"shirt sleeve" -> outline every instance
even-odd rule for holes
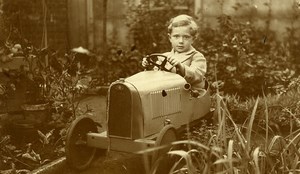
[[[190,66],[185,64],[184,67],[185,70],[183,71],[185,72],[184,77],[188,83],[193,84],[202,82],[205,78],[206,71],[207,69],[206,60],[204,56],[199,52],[197,52],[192,58]]]

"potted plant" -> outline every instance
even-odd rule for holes
[[[43,75],[45,70],[45,66],[41,59],[43,58],[42,51],[38,50],[31,46],[28,46],[23,49],[20,45],[17,52],[21,54],[19,55],[24,57],[24,65],[20,66],[19,73],[20,71],[19,80],[24,86],[25,90],[24,89],[25,95],[24,93],[25,99],[24,104],[20,106],[24,112],[24,119],[29,120],[27,121],[35,122],[35,124],[40,124],[44,122],[49,114],[49,103],[45,95],[46,91],[44,89],[46,82],[46,80]]]
[[[0,83],[0,137],[2,136],[3,128],[4,124],[3,121],[4,123],[3,119],[4,121],[7,117],[6,106],[6,101],[5,103],[6,97],[6,89],[5,85],[4,85]]]
[[[15,113],[8,112],[10,121],[7,134],[11,136],[12,144],[18,149],[22,149],[22,155],[18,156],[18,160],[20,160],[24,163],[31,162],[35,165],[43,165],[45,160],[54,159],[63,152],[64,136],[70,122],[77,117],[74,115],[85,114],[79,107],[79,103],[82,95],[89,86],[91,79],[90,74],[85,73],[90,67],[82,65],[76,60],[75,55],[78,54],[75,50],[64,56],[59,56],[56,52],[52,52],[45,50],[38,50],[31,46],[28,47],[17,45],[16,55],[15,52],[12,57],[17,56],[22,57],[22,64],[18,68],[14,69],[14,76],[10,75],[6,76],[10,82],[14,82],[18,92],[21,85],[24,89],[19,92],[17,96],[23,98],[20,113],[21,117],[16,117]],[[0,93],[0,100],[6,102],[7,95],[11,83],[0,83],[1,84]],[[32,161],[32,156],[28,155],[26,147],[29,143],[32,149],[41,157],[42,160]],[[48,54],[48,64],[44,63],[44,54]]]
[[[5,103],[6,97],[6,87],[5,85],[0,83],[0,114],[4,111],[5,113],[6,107],[6,101]]]

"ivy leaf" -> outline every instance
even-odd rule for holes
[[[33,151],[22,154],[22,158],[32,160],[30,161],[39,162],[41,161],[41,159],[40,155],[35,152],[32,150]]]
[[[54,129],[52,129],[52,130],[47,133],[48,134],[43,134],[42,132],[38,130],[38,134],[41,138],[40,141],[44,144],[49,144],[49,138],[53,135]]]
[[[227,66],[226,69],[227,71],[232,72],[236,70],[238,68],[235,66]]]
[[[231,54],[225,53],[222,55],[226,58],[232,58],[233,56]]]
[[[246,78],[250,78],[254,76],[254,74],[249,72],[245,72],[244,74],[243,72],[243,76]]]

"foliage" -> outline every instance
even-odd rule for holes
[[[14,70],[15,72],[14,76],[10,75],[11,69],[6,69],[4,73],[15,83],[21,83],[25,84],[26,99],[27,99],[26,103],[46,103],[48,102],[57,104],[59,102],[66,104],[74,103],[75,98],[84,92],[84,90],[88,88],[91,77],[84,72],[90,67],[86,67],[86,63],[81,62],[81,58],[82,54],[73,51],[62,56],[56,51],[51,50],[47,48],[37,49],[28,43],[23,45],[6,42],[6,46],[10,51],[8,54],[11,59],[11,62],[14,57],[22,58],[23,62],[18,69]]]
[[[40,24],[43,19],[43,14],[41,6],[43,1],[25,0],[27,1],[21,0],[2,0],[2,13],[1,15],[3,28],[3,32],[6,34],[4,38],[0,38],[1,43],[5,43],[6,40],[9,40],[15,43],[19,43],[24,46],[24,38],[28,38],[28,34],[32,37],[38,37],[36,38],[29,38],[37,42],[37,38],[43,37],[41,32],[42,28]],[[34,35],[31,34],[34,33]]]
[[[156,161],[152,167],[151,172],[156,173],[159,167],[165,160],[169,161],[173,160],[169,173],[257,173],[296,173],[299,169],[299,152],[298,154],[300,133],[298,129],[285,135],[277,135],[272,132],[270,122],[267,121],[260,125],[257,125],[255,120],[259,112],[260,98],[255,99],[252,107],[249,111],[247,122],[243,124],[236,124],[233,120],[231,115],[227,107],[227,103],[226,99],[218,94],[216,95],[217,105],[215,115],[217,124],[213,126],[207,122],[203,121],[200,127],[195,127],[189,139],[171,143],[171,146],[183,145],[181,150],[171,149],[167,155],[163,155]],[[272,116],[265,112],[262,116],[266,120]],[[147,151],[154,151],[165,147],[157,147]],[[264,103],[264,108],[268,108],[268,103]],[[270,101],[265,98],[262,101]],[[297,98],[294,102],[300,101]],[[209,131],[205,132],[208,128]],[[265,131],[260,131],[262,129]]]
[[[4,73],[17,88],[22,84],[25,84],[27,90],[24,90],[27,100],[30,104],[36,104],[41,101],[48,103],[51,107],[47,122],[43,122],[42,125],[38,125],[31,130],[31,142],[24,147],[25,142],[15,141],[20,136],[25,136],[25,135],[15,135],[13,120],[8,120],[9,124],[6,125],[9,130],[0,133],[4,135],[10,134],[14,141],[8,143],[9,147],[14,147],[9,154],[13,160],[7,161],[7,165],[1,166],[1,170],[10,168],[10,164],[14,165],[14,169],[24,168],[30,170],[34,169],[48,162],[58,158],[64,154],[64,139],[69,125],[76,117],[83,114],[90,115],[91,109],[87,106],[85,110],[79,107],[80,98],[90,86],[92,79],[88,72],[90,67],[83,60],[87,60],[83,53],[73,51],[63,56],[59,55],[57,51],[53,51],[49,49],[37,49],[30,45],[12,44],[6,43],[6,47],[9,51],[7,53],[12,59],[7,61],[12,61],[17,55],[24,60],[23,64],[16,70],[4,69]],[[3,86],[6,92],[7,87]],[[22,134],[26,132],[19,132]],[[48,61],[46,62],[46,56]],[[3,95],[5,94],[3,89]],[[83,57],[86,59],[81,59]]]
[[[26,173],[30,173],[30,171],[35,169],[46,164],[63,156],[65,152],[64,148],[65,146],[65,139],[67,132],[67,130],[71,122],[71,117],[59,112],[52,112],[51,115],[51,119],[40,129],[27,129],[22,132],[19,131],[17,136],[12,132],[17,131],[9,124],[5,126],[5,132],[1,132],[0,147],[0,170],[9,172],[14,170]],[[80,116],[84,115],[87,116],[92,116],[92,111],[87,105],[85,109],[80,106],[78,106],[76,116]]]
[[[126,16],[126,21],[127,25],[130,29],[130,31],[133,36],[133,41],[136,46],[138,50],[145,54],[150,54],[156,52],[163,52],[170,50],[170,45],[168,40],[167,29],[167,22],[173,17],[179,14],[184,13],[190,14],[192,13],[189,8],[183,9],[177,9],[176,6],[179,3],[171,3],[165,0],[164,1],[154,2],[154,4],[149,0],[142,0],[139,5],[136,5],[131,2],[127,0],[125,5],[128,6],[128,12]],[[188,1],[184,1],[182,5],[186,7],[190,5]]]
[[[45,74],[46,68],[45,61],[45,57],[48,53],[43,49],[37,49],[27,43],[23,45],[17,43],[15,44],[10,42],[6,42],[4,49],[9,50],[3,53],[3,58],[7,58],[5,60],[1,59],[5,66],[5,63],[14,62],[14,58],[22,61],[22,63],[16,63],[16,67],[13,69],[4,68],[2,71],[9,80],[7,86],[11,86],[12,85],[20,88],[24,88],[25,93],[24,94],[26,99],[25,103],[35,103],[46,102],[45,95],[46,91],[42,88],[44,88],[46,79]]]
[[[292,63],[288,56],[284,54],[283,48],[276,42],[273,32],[268,30],[255,28],[249,21],[244,22],[238,21],[229,16],[224,15],[219,17],[219,29],[213,29],[209,28],[201,30],[200,39],[196,45],[204,54],[208,60],[208,78],[214,79],[215,75],[219,78],[214,80],[221,80],[225,82],[224,88],[223,89],[225,93],[233,94],[237,93],[242,98],[259,95],[262,96],[263,92],[273,92],[272,87],[282,84],[285,85],[292,78],[295,73],[294,69],[290,69]]]
[[[132,46],[128,48],[122,47],[117,44],[111,44],[107,49],[104,54],[98,56],[98,67],[96,71],[97,72],[96,77],[98,85],[108,85],[114,81],[119,79],[120,78],[124,78],[134,74],[142,70],[141,63],[140,64],[142,56],[143,57],[142,53],[138,50],[137,50],[135,46]]]
[[[54,110],[58,112],[62,112],[65,114],[70,113],[74,120],[76,114],[76,110],[78,107],[79,102],[78,99],[84,92],[89,86],[89,82],[91,81],[91,77],[87,76],[78,76],[80,75],[71,76],[68,71],[70,69],[64,69],[63,67],[61,72],[60,72],[50,68],[47,75],[48,75],[48,83],[47,87],[49,92],[47,97],[52,104],[52,107],[56,109]]]
[[[291,80],[287,87],[281,89],[282,92],[280,94],[272,95],[269,94],[262,98],[258,98],[258,103],[256,117],[256,123],[261,124],[265,124],[266,121],[264,115],[268,113],[268,121],[270,125],[274,130],[274,131],[283,135],[289,133],[293,130],[299,129],[300,123],[300,117],[299,102],[300,98],[299,91],[299,77]],[[235,122],[243,124],[246,121],[250,114],[250,110],[254,108],[255,103],[256,99],[250,98],[245,101],[243,101],[239,98],[235,96],[226,96],[226,104],[231,115]]]
[[[6,171],[2,169],[7,169],[6,172],[16,171],[26,173],[30,173],[30,171],[51,161],[57,158],[62,156],[64,152],[63,149],[64,145],[61,139],[56,139],[54,134],[54,130],[50,130],[48,133],[44,134],[38,130],[38,134],[39,136],[38,141],[31,142],[21,146],[16,144],[12,141],[12,137],[8,135],[1,137],[0,144],[0,158],[1,170]]]
[[[267,28],[257,28],[254,24],[255,22],[253,16],[256,11],[247,3],[243,4],[237,3],[234,7],[235,10],[243,15],[243,19],[236,18],[223,14],[218,17],[218,21],[219,27],[215,28],[208,27],[200,29],[200,34],[193,46],[205,55],[208,63],[208,67],[207,78],[211,81],[215,81],[220,80],[224,82],[224,86],[223,91],[228,94],[237,94],[243,99],[252,96],[261,96],[265,93],[276,93],[280,84],[286,86],[298,71],[297,62],[298,49],[299,45],[298,39],[295,35],[295,28],[290,28],[287,30],[288,34],[284,42],[278,42],[275,33]],[[180,13],[190,14],[191,10],[189,8],[184,11],[176,10],[175,6],[164,4],[157,8],[147,0],[138,5],[129,4],[127,19],[131,31],[134,37],[133,39],[138,48],[142,52],[150,53],[167,51],[170,47],[167,38],[167,23],[170,18]],[[204,21],[198,21],[199,24]]]
[[[6,105],[5,101],[7,96],[7,91],[6,87],[7,89],[6,85],[2,84],[0,84],[0,108],[2,108],[2,109],[6,107],[5,105]]]

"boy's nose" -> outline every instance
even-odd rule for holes
[[[184,41],[183,37],[179,37],[179,42],[182,43]]]

